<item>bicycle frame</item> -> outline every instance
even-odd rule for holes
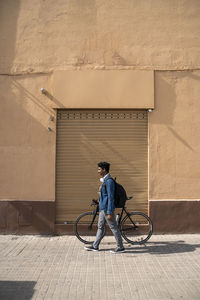
[[[119,224],[117,225],[120,225],[122,220],[122,217],[124,213],[125,212],[131,222],[134,226],[134,228],[137,228],[137,226],[134,222],[130,217],[130,215],[128,211],[126,210],[125,206],[124,206],[121,211],[119,220]]]
[[[130,216],[129,212],[126,210],[125,206],[124,206],[121,211],[118,225],[119,227],[124,213],[125,212],[131,222],[134,226],[134,228],[137,228],[137,226],[134,222],[129,216]],[[88,227],[89,230],[92,230],[92,227],[95,219],[99,211],[99,205],[97,205],[96,209],[93,210],[94,215],[93,216],[92,220],[89,226]]]
[[[118,227],[120,231],[122,236],[128,243],[135,244],[142,244],[146,242],[151,237],[153,230],[153,226],[152,222],[148,216],[141,212],[129,212],[124,205],[119,211],[116,218]],[[98,220],[96,218],[99,213],[99,206],[97,200],[93,199],[92,201],[92,205],[95,206],[93,210],[84,213],[80,215],[77,219],[74,224],[74,232],[78,239],[82,242],[88,244],[92,244],[93,241],[90,239],[94,236],[96,229]],[[106,232],[106,227],[104,227],[103,237]],[[134,233],[137,229],[139,231]],[[147,229],[145,228],[147,224]],[[142,222],[141,220],[142,217]]]

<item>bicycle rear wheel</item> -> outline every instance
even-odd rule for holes
[[[153,232],[153,225],[151,219],[145,214],[141,212],[131,212],[122,220],[121,225],[121,233],[123,237],[128,243],[135,244],[142,244],[146,242],[151,236]]]
[[[74,232],[77,238],[82,242],[86,244],[92,244],[95,240],[96,235],[98,227],[98,214],[97,214],[93,223],[92,222],[94,216],[94,212],[85,212],[78,217],[74,224]],[[103,237],[105,234],[106,230],[104,227],[104,232]]]

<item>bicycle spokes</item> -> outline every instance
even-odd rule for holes
[[[95,219],[97,215],[96,211],[93,215],[92,220],[89,226],[88,225],[88,230],[92,231],[93,225],[93,223],[96,229],[96,224],[94,224]]]
[[[94,212],[87,212],[85,213],[84,213],[78,217],[74,224],[74,231],[78,239],[84,243],[89,244],[93,243],[94,242],[98,227],[98,214]],[[104,231],[103,236],[105,233],[105,228]]]
[[[135,225],[129,225],[131,226],[126,225],[128,226],[124,226],[123,231],[126,232],[131,232],[135,230],[138,230],[139,228],[139,227]]]
[[[152,233],[152,224],[150,219],[145,214],[141,213],[137,212],[139,213],[131,213],[126,216],[122,221],[121,227],[121,231],[122,235],[125,239],[127,241],[133,244],[138,244],[146,242],[150,237]]]

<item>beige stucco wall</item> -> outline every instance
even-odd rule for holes
[[[102,0],[73,0],[69,1],[63,0],[56,1],[52,0],[5,0],[0,2],[0,22],[1,34],[0,51],[1,55],[0,59],[1,73],[42,72],[48,72],[56,68],[89,67],[117,67],[121,66],[139,69],[188,69],[200,67],[199,49],[200,45],[200,23],[199,19],[200,13],[200,0],[124,0],[112,0],[108,1]]]
[[[0,2],[0,108],[1,112],[0,129],[0,185],[0,199],[49,200],[55,200],[55,120],[50,122],[50,116],[55,115],[54,105],[64,107],[62,101],[56,103],[53,93],[53,75],[56,70],[155,70],[155,110],[149,116],[149,149],[150,165],[149,187],[150,199],[192,199],[199,198],[200,191],[198,162],[200,155],[200,148],[198,138],[199,127],[198,116],[199,111],[200,67],[199,51],[200,47],[200,2],[196,0],[172,0],[162,1],[142,0],[97,1],[33,0],[6,0]],[[47,97],[40,92],[40,87],[44,87],[51,93]],[[48,131],[47,126],[52,126],[53,131]]]
[[[29,75],[27,76],[0,76],[1,104],[0,137],[1,167],[0,178],[1,184],[0,199],[47,200],[55,200],[55,118],[52,122],[49,116],[55,116],[55,112],[52,108],[56,102],[41,94],[40,89],[43,85],[50,90],[51,82],[51,76],[45,75]],[[200,192],[199,179],[200,175],[199,166],[200,148],[199,133],[200,129],[199,120],[200,106],[199,102],[200,86],[200,71],[171,72],[155,72],[155,110],[149,114],[149,141],[150,174],[149,179],[150,199],[198,199]],[[48,131],[48,126],[52,127],[52,131]]]
[[[0,124],[0,189],[0,200],[55,200],[55,112],[51,107],[51,100],[42,96],[39,88],[43,85],[48,86],[50,81],[49,76],[43,75],[31,75],[27,76],[0,76],[0,89],[1,93],[0,106],[1,113]],[[52,127],[52,131],[48,131],[48,126]],[[50,116],[54,117],[53,121],[50,120]]]
[[[200,199],[200,186],[199,182],[200,174],[200,141],[199,137],[200,127],[199,117],[200,109],[200,103],[199,99],[200,91],[200,71],[187,71],[183,72],[156,72],[155,79],[155,111],[149,115],[150,153],[150,199]]]

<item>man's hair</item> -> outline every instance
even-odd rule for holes
[[[109,172],[110,167],[110,163],[106,162],[99,162],[98,164],[98,168],[99,167],[106,170],[106,172]]]

